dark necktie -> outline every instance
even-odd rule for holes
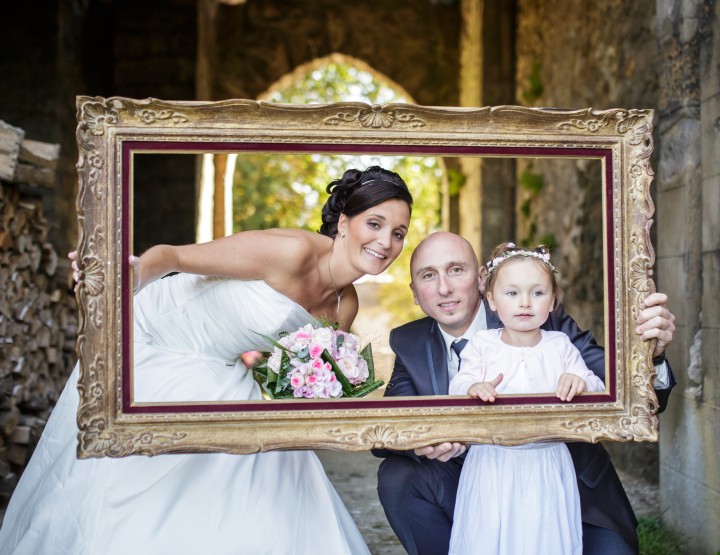
[[[461,359],[460,356],[462,351],[465,347],[468,341],[467,339],[462,338],[453,342],[451,345],[452,350],[454,351],[458,358],[458,372],[460,368]]]

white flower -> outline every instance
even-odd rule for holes
[[[329,350],[331,347],[333,339],[333,333],[331,329],[326,327],[321,327],[313,330],[312,341],[314,343],[316,343]]]
[[[276,348],[270,356],[267,361],[267,365],[273,372],[278,373],[281,363],[282,351]]]
[[[336,361],[339,368],[351,384],[356,385],[368,378],[369,372],[367,365],[364,359],[362,359],[356,351],[349,351],[346,355]]]

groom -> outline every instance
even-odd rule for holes
[[[458,235],[439,231],[429,236],[418,245],[411,258],[411,286],[415,301],[428,317],[404,325],[391,331],[390,344],[397,357],[385,394],[389,396],[448,395],[448,381],[457,373],[458,357],[454,340],[462,338],[469,339],[479,330],[500,327],[499,319],[482,299],[486,275],[469,243]],[[457,490],[465,446],[458,443],[444,443],[408,451],[374,450],[375,455],[385,458],[378,469],[378,494],[390,524],[409,555],[447,555]],[[583,524],[583,554],[588,555],[629,555],[638,552],[637,520],[607,452],[600,444],[567,443],[577,473]],[[661,412],[665,408],[670,391],[676,382],[664,357],[665,347],[672,341],[674,316],[667,310],[665,294],[651,294],[645,301],[645,308],[638,317],[637,333],[644,339],[658,339],[653,361],[658,375],[655,384]],[[581,331],[575,322],[558,306],[541,328],[565,332],[581,353],[587,366],[600,377],[604,377],[604,349],[598,346],[590,333]]]

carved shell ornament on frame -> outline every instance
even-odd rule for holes
[[[409,110],[402,110],[376,104],[368,108],[362,108],[354,112],[340,112],[333,116],[327,118],[323,121],[326,125],[337,126],[343,123],[359,123],[361,127],[378,129],[391,127],[396,123],[409,124],[410,127],[415,128],[424,127],[427,122]]]
[[[87,315],[96,328],[100,328],[104,320],[102,305],[102,294],[105,288],[105,274],[103,265],[100,259],[100,250],[104,245],[105,241],[103,229],[97,226],[92,235],[88,236],[85,247],[80,250],[83,252],[81,270],[78,285],[80,294],[87,296]]]
[[[347,444],[364,446],[368,448],[379,448],[386,447],[391,448],[398,445],[399,440],[416,439],[430,432],[431,426],[419,426],[413,429],[400,432],[393,426],[385,425],[375,425],[369,426],[358,432],[353,432],[347,433],[337,429],[330,430],[327,434],[335,439]]]
[[[123,103],[118,100],[109,99],[105,101],[88,102],[83,104],[82,108],[84,115],[85,126],[92,135],[99,136],[104,135],[106,130],[107,125],[116,125],[119,121],[119,117],[118,110],[123,108]]]

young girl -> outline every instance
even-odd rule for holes
[[[561,555],[582,553],[582,533],[579,497],[573,465],[568,449],[563,443],[537,443],[513,447],[490,445],[472,445],[464,463],[459,486],[450,546],[450,554],[482,553],[493,554]],[[558,289],[548,251],[541,246],[531,250],[516,247],[512,242],[497,246],[486,266],[488,272],[486,294],[490,307],[497,312],[505,328],[477,332],[462,352],[460,370],[450,384],[449,392],[454,395],[465,394],[493,403],[498,393],[555,393],[560,400],[569,401],[584,391],[602,391],[606,386],[585,365],[579,352],[563,333],[539,329],[556,305]]]

